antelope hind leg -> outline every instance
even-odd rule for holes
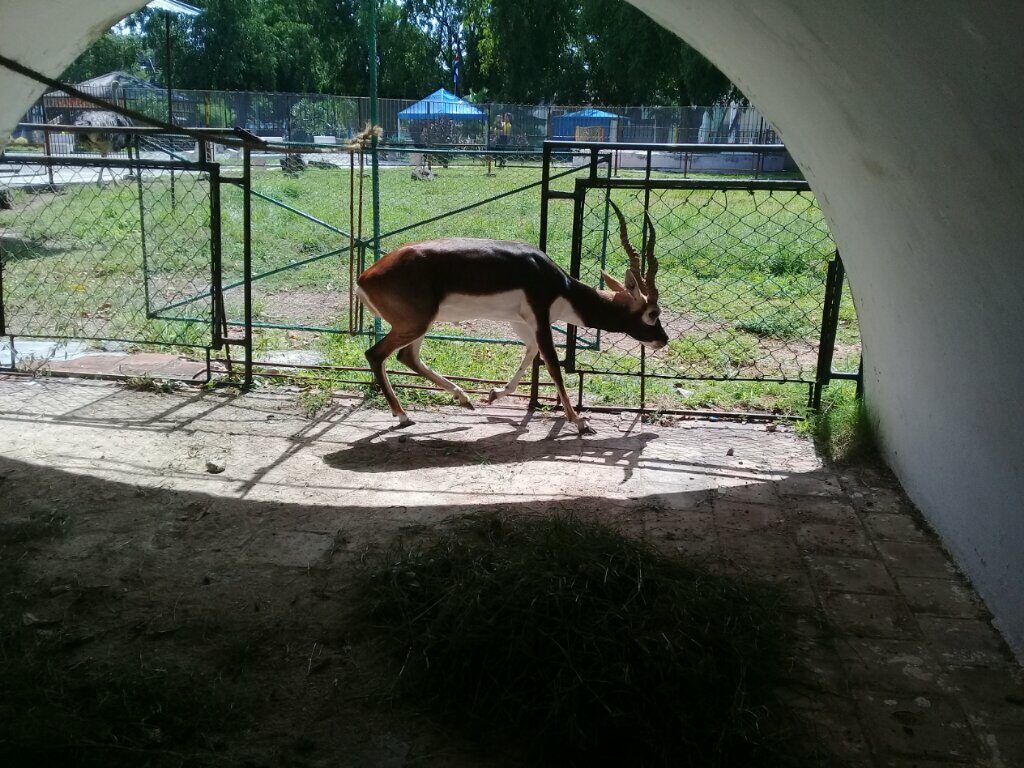
[[[472,402],[467,394],[462,388],[435,372],[423,363],[419,356],[419,350],[422,344],[422,336],[400,350],[397,356],[398,360],[416,373],[454,395],[462,407],[474,410]]]
[[[402,428],[413,423],[400,403],[388,378],[386,370],[386,361],[395,351],[404,347],[417,339],[423,333],[411,334],[398,333],[393,329],[377,343],[366,351],[365,355],[376,382],[381,389],[391,409],[393,415],[399,419],[398,427]]]

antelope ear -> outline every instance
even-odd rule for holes
[[[625,284],[625,290],[632,294],[633,298],[638,301],[642,302],[646,301],[641,291],[639,282],[633,270],[628,268],[626,275]]]
[[[603,270],[600,272],[606,285],[613,291],[617,293],[626,291],[626,288],[616,279]]]

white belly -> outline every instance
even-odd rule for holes
[[[534,314],[522,289],[487,295],[451,294],[441,301],[435,321],[454,322],[483,319],[516,323],[534,324]]]
[[[441,302],[435,321],[446,322],[457,322],[481,319],[535,325],[534,313],[522,289],[494,294],[484,295],[451,294]],[[552,322],[570,323],[576,325],[582,324],[572,307],[564,298],[558,298],[550,307],[550,318]]]

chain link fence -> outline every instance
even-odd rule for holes
[[[824,299],[823,287],[829,260],[835,256],[835,245],[811,192],[802,190],[661,188],[605,191],[592,188],[586,196],[579,278],[598,288],[602,267],[621,279],[628,265],[619,241],[618,224],[608,218],[607,199],[616,202],[630,223],[631,236],[639,240],[645,206],[655,224],[662,323],[672,342],[664,353],[647,356],[645,374],[685,379],[724,379],[813,381],[816,370]],[[596,373],[625,373],[637,371],[641,345],[621,335],[603,334],[599,338],[585,331],[597,349],[581,348],[575,359],[578,370]]]
[[[572,207],[575,212],[571,238],[570,274],[595,288],[604,288],[602,269],[622,281],[629,264],[610,203],[614,202],[626,216],[628,236],[638,249],[645,243],[644,212],[650,215],[656,235],[661,320],[670,340],[668,347],[653,353],[626,335],[570,327],[565,368],[579,375],[579,402],[594,405],[625,398],[633,405],[675,408],[702,397],[689,382],[750,383],[742,394],[734,388],[717,400],[774,402],[781,399],[760,385],[795,383],[806,386],[811,403],[832,376],[833,357],[841,368],[857,368],[861,344],[849,288],[842,280],[837,250],[823,215],[806,182],[794,179],[691,178],[678,170],[682,153],[655,144],[631,149],[638,161],[628,168],[615,162],[624,145],[552,142],[545,145],[551,157],[568,154],[589,159],[590,173],[574,182],[573,192],[549,194],[545,212],[549,218]],[[544,241],[554,258],[565,246],[565,234],[552,226]],[[839,371],[834,377],[851,378],[855,375]]]
[[[282,156],[270,152],[253,154],[250,192],[252,208],[251,247],[254,324],[263,330],[303,333],[332,333],[353,331],[373,336],[387,331],[386,326],[376,326],[353,297],[354,278],[374,259],[371,153],[334,152],[311,144],[306,152],[282,165]],[[432,150],[386,147],[378,152],[379,215],[379,255],[410,241],[450,236],[515,239],[536,242],[538,234],[537,200],[543,176],[540,153],[507,151]],[[223,191],[223,265],[226,307],[230,323],[241,323],[243,276],[242,189],[231,188]],[[506,325],[481,321],[437,328],[435,337],[518,342]],[[567,189],[583,168],[566,163],[557,167],[552,184]]]
[[[209,346],[212,313],[210,279],[210,191],[207,173],[188,163],[51,158],[47,161],[0,163],[0,183],[9,190],[11,207],[0,212],[0,268],[2,272],[3,334],[13,336],[200,347]],[[197,293],[201,297],[188,303],[186,313],[175,312],[172,305]]]
[[[539,152],[546,139],[576,140],[581,139],[644,143],[779,143],[778,135],[755,107],[733,103],[704,106],[611,106],[536,104],[489,102],[471,104],[480,114],[480,120],[464,121],[458,139],[447,134],[441,142],[424,130],[426,122],[445,122],[444,105],[431,105],[437,121],[410,120],[402,114],[419,103],[417,99],[378,99],[378,118],[387,144],[448,144],[471,143],[487,149],[526,148]],[[370,98],[329,94],[173,89],[169,105],[166,88],[131,80],[107,85],[78,85],[81,91],[159,120],[168,120],[177,125],[196,128],[230,128],[241,126],[257,135],[291,142],[308,143],[330,139],[349,139],[365,128],[370,116]],[[94,110],[93,106],[64,91],[51,91],[39,99],[22,122],[72,124],[83,111]],[[53,140],[52,154],[71,154],[74,150],[72,136],[60,135]],[[32,140],[33,129],[21,129],[16,135]]]
[[[220,342],[243,346],[247,368],[311,366],[346,370],[352,380],[369,383],[362,351],[389,329],[362,308],[354,295],[355,279],[375,258],[406,242],[449,236],[507,239],[541,243],[550,257],[588,285],[602,287],[601,269],[621,279],[628,264],[608,204],[612,200],[624,211],[634,243],[642,238],[643,211],[650,213],[657,233],[662,319],[671,342],[654,355],[627,337],[586,329],[554,328],[567,370],[580,376],[580,400],[592,404],[664,406],[675,402],[671,387],[690,380],[821,383],[828,376],[824,348],[848,364],[860,351],[848,288],[831,298],[826,285],[836,246],[805,182],[687,177],[693,148],[675,153],[645,145],[569,145],[552,141],[541,154],[524,149],[481,150],[384,146],[374,153],[315,143],[218,149],[216,164],[206,162],[206,139],[178,151],[165,149],[163,161],[138,150],[142,138],[159,147],[162,137],[138,131],[132,158],[17,158],[0,167],[1,183],[11,190],[13,209],[0,212],[0,335],[220,348]],[[480,320],[436,326],[423,357],[442,374],[497,381],[518,367],[519,340],[504,323]],[[668,382],[652,402],[645,383]],[[639,384],[635,387],[607,386],[609,376]],[[762,166],[759,154],[747,173],[758,174]]]

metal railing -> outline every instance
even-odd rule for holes
[[[488,102],[472,105],[482,113],[478,120],[459,120],[456,136],[443,143],[465,143],[492,149],[523,147],[539,150],[544,140],[580,139],[583,133],[596,140],[638,143],[779,143],[778,134],[754,106],[735,104],[700,106],[631,106],[557,105]],[[77,86],[81,91],[160,120],[166,120],[182,127],[228,129],[240,126],[259,136],[277,137],[285,141],[312,142],[317,138],[349,139],[360,132],[370,119],[370,97],[325,94],[173,89],[169,116],[167,92],[163,87]],[[404,119],[401,113],[419,102],[415,99],[380,98],[377,122],[383,129],[385,144],[417,143],[425,121]],[[63,90],[45,93],[26,115],[25,124],[55,122],[71,124],[81,111],[95,108]],[[506,115],[511,121],[507,142],[499,127]],[[23,125],[18,134],[30,138],[33,130]],[[432,117],[444,120],[443,108]]]
[[[569,327],[564,369],[579,376],[579,404],[583,406],[588,376],[638,378],[641,410],[647,405],[647,387],[651,380],[773,382],[807,386],[809,404],[818,407],[823,387],[832,379],[858,378],[858,374],[833,371],[842,301],[849,300],[842,263],[823,217],[806,180],[761,178],[766,159],[780,154],[781,147],[768,145],[731,146],[728,151],[749,161],[747,179],[687,178],[694,158],[724,149],[698,145],[556,142],[544,143],[545,163],[568,152],[589,157],[589,174],[576,179],[572,191],[543,190],[541,249],[556,248],[546,226],[553,200],[570,202],[573,209],[569,274],[592,286],[603,287],[602,271],[624,272],[627,264],[618,244],[618,225],[610,219],[611,201],[623,210],[635,234],[643,231],[644,214],[650,215],[656,230],[661,319],[671,340],[666,352],[652,357],[642,345],[624,336]],[[624,150],[641,155],[641,163],[624,172],[615,155]],[[844,348],[844,356],[859,355],[859,341]]]
[[[850,360],[860,348],[839,330],[849,300],[835,246],[806,182],[798,179],[765,179],[786,149],[778,145],[635,144],[631,142],[546,142],[542,151],[402,147],[356,148],[244,139],[242,148],[227,150],[217,142],[241,134],[215,129],[171,137],[157,129],[130,128],[130,158],[9,156],[0,165],[0,182],[13,190],[15,210],[0,212],[0,337],[105,340],[206,351],[207,376],[241,362],[243,383],[262,373],[331,371],[334,381],[370,382],[360,356],[326,365],[265,360],[262,353],[271,334],[282,332],[361,340],[364,347],[386,330],[354,298],[354,279],[374,256],[406,241],[456,234],[533,241],[578,279],[600,288],[600,270],[622,271],[624,259],[609,221],[609,200],[621,205],[635,234],[646,210],[657,227],[663,318],[673,340],[663,355],[652,357],[626,338],[572,327],[556,328],[567,371],[578,376],[581,405],[592,382],[611,376],[637,380],[640,409],[651,407],[651,382],[701,380],[780,382],[806,385],[813,404],[830,378],[855,378],[855,374],[832,371],[833,357]],[[518,338],[489,322],[438,329],[429,337],[443,343],[518,344]],[[737,178],[713,178],[701,173],[703,159],[727,157]],[[381,200],[375,216],[368,186],[376,173]],[[455,375],[460,380],[492,384],[493,378]],[[86,129],[55,125],[42,129],[75,133]],[[543,382],[535,375],[534,401]]]

